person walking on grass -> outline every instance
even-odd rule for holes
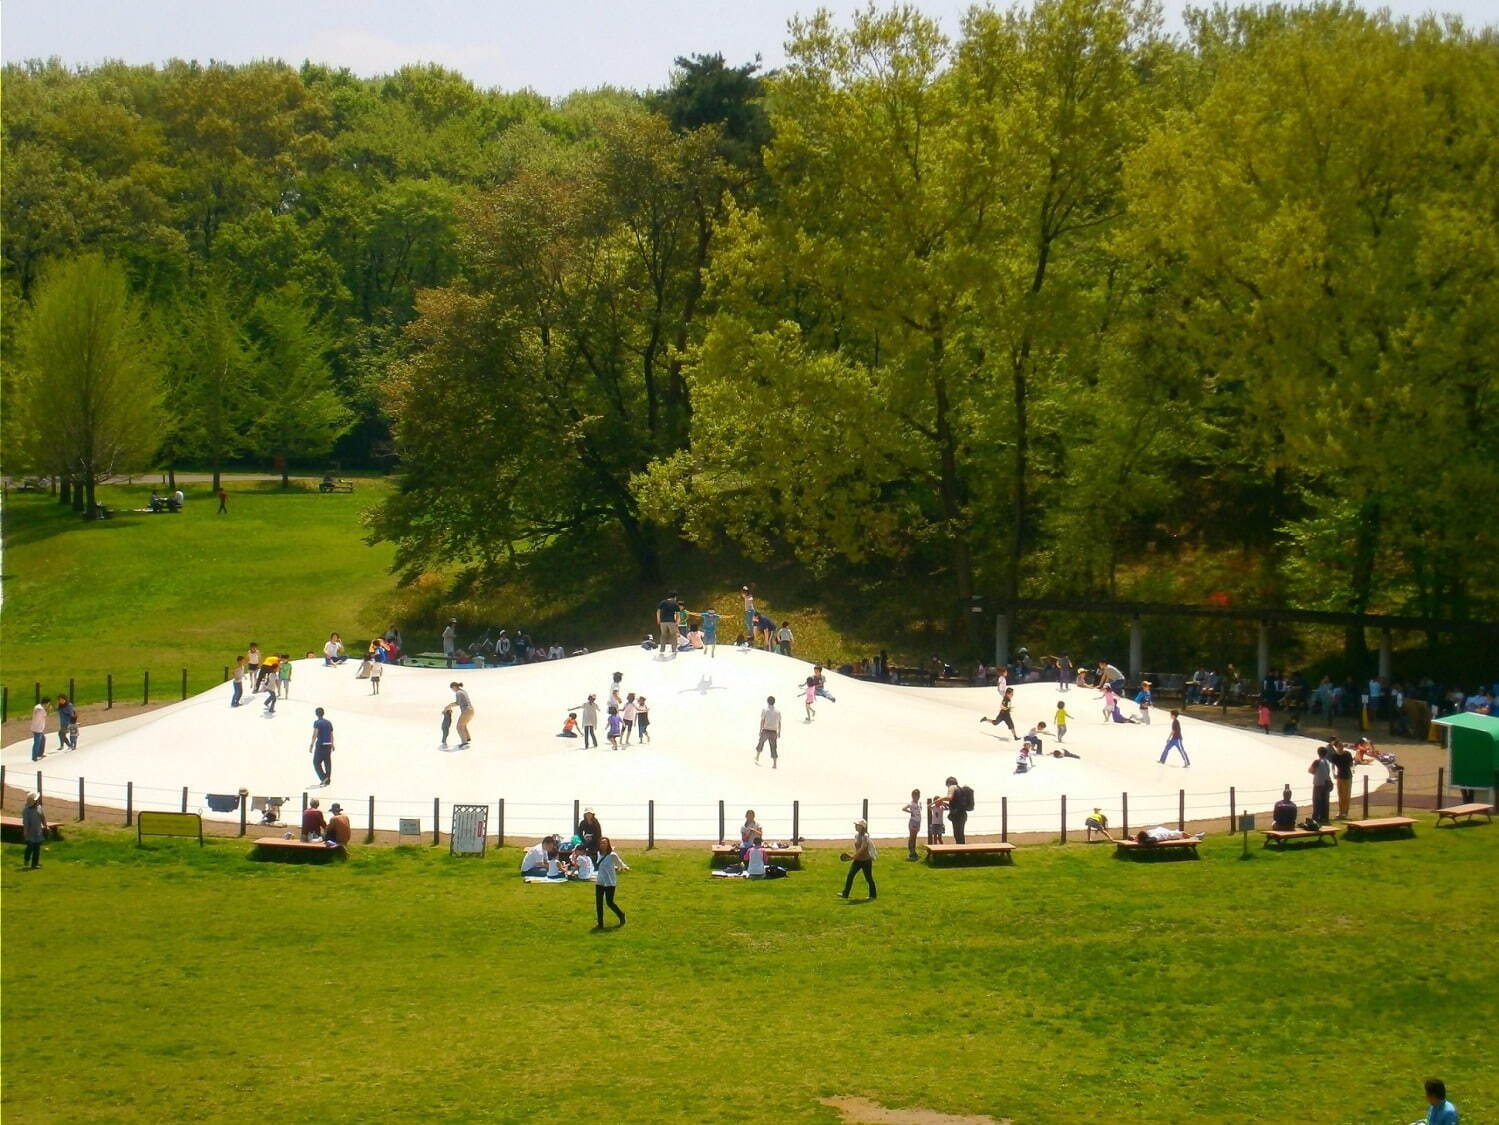
[[[218,504],[217,514],[227,514],[227,492],[223,487],[219,487],[217,494]]]
[[[1190,761],[1185,750],[1179,718],[1179,711],[1171,710],[1171,727],[1170,734],[1159,759],[1159,764],[1165,764],[1170,751],[1174,748],[1181,754],[1184,767],[1190,767]]]
[[[759,765],[761,753],[768,742],[773,769],[777,768],[778,758],[778,740],[781,729],[781,715],[775,706],[775,696],[768,696],[760,717],[760,733],[755,752],[755,764]]]
[[[616,903],[615,898],[619,873],[630,869],[621,856],[613,849],[611,840],[606,836],[597,841],[598,856],[595,865],[595,882],[596,930],[604,930],[604,910],[605,904],[617,917],[620,928],[626,923],[626,916]]]
[[[31,761],[37,761],[45,757],[45,739],[47,719],[47,706],[51,701],[50,697],[44,696],[33,707],[30,729],[32,740]]]
[[[912,789],[909,803],[901,809],[908,813],[908,861],[915,861],[919,859],[916,847],[918,834],[922,826],[923,805],[919,789]]]
[[[41,802],[40,793],[31,790],[27,796],[22,816],[24,843],[23,869],[37,869],[40,865],[40,852],[49,827]]]
[[[333,724],[325,716],[325,710],[321,707],[316,708],[310,747],[313,757],[313,767],[322,787],[327,787],[331,782],[331,757],[334,747],[334,737]]]
[[[450,688],[454,693],[454,701],[446,706],[445,711],[451,712],[456,709],[457,713],[456,724],[461,748],[470,744],[469,724],[475,713],[472,702],[462,682],[455,681],[450,683]]]
[[[852,853],[844,853],[840,858],[850,862],[844,889],[838,897],[847,899],[852,889],[856,875],[862,872],[868,886],[868,898],[871,902],[877,898],[877,889],[872,870],[873,863],[877,856],[877,851],[873,842],[869,837],[867,823],[862,819],[854,822],[855,833]]]

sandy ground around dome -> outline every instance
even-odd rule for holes
[[[868,683],[829,673],[828,688],[837,701],[817,700],[815,720],[805,723],[801,687],[812,666],[791,657],[720,647],[716,656],[687,652],[672,658],[631,647],[516,668],[460,671],[387,667],[378,697],[352,664],[329,668],[314,660],[297,661],[291,695],[268,717],[258,697],[231,709],[227,683],[185,701],[121,720],[86,727],[79,750],[49,755],[39,766],[63,793],[85,776],[91,804],[123,807],[125,782],[133,782],[135,808],[177,808],[186,785],[190,809],[206,813],[204,794],[237,792],[288,797],[298,809],[302,792],[349,806],[361,828],[371,795],[376,801],[376,828],[394,829],[401,817],[419,817],[430,831],[433,802],[506,803],[507,832],[519,835],[569,829],[574,801],[596,808],[608,831],[632,839],[647,835],[647,802],[655,801],[655,836],[663,840],[717,838],[720,799],[731,834],[749,807],[772,838],[791,837],[793,801],[804,838],[844,837],[868,798],[872,831],[881,836],[904,836],[909,791],[940,792],[951,774],[976,791],[969,834],[998,833],[1002,816],[1011,832],[1057,830],[1064,794],[1072,829],[1097,804],[1118,824],[1127,792],[1131,825],[1175,821],[1184,789],[1188,819],[1225,813],[1231,786],[1240,809],[1266,811],[1289,781],[1302,805],[1310,802],[1307,767],[1318,743],[1183,718],[1190,769],[1175,754],[1159,765],[1170,721],[1159,707],[1152,726],[1104,723],[1097,692],[1034,683],[1016,687],[1014,714],[1020,733],[1045,720],[1047,752],[1059,745],[1051,733],[1057,701],[1065,698],[1072,717],[1064,746],[1078,758],[1045,757],[1031,772],[1017,775],[1010,731],[977,722],[998,709],[993,688],[927,689]],[[623,672],[623,687],[649,699],[651,742],[614,752],[556,736],[566,715],[592,693],[604,700],[614,671]],[[440,715],[454,677],[463,681],[476,706],[471,746],[440,745]],[[336,728],[332,786],[318,788],[308,752],[314,707],[323,706]],[[777,767],[753,754],[766,696],[775,695],[784,720]],[[2,760],[15,779],[33,768],[27,740],[5,748]],[[1387,783],[1384,767],[1359,767],[1354,791]]]

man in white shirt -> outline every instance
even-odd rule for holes
[[[761,754],[766,744],[769,745],[773,769],[777,768],[778,754],[778,740],[781,729],[781,715],[775,706],[775,696],[767,696],[767,706],[762,710],[760,721],[760,734],[755,753],[755,764],[759,764]]]
[[[527,850],[521,862],[521,873],[525,876],[545,876],[547,872],[549,855],[552,849],[554,837],[549,836]]]
[[[45,756],[45,736],[47,720],[47,706],[51,701],[50,697],[43,697],[33,708],[30,729],[32,736],[32,746],[31,761],[38,761]]]

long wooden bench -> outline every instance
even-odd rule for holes
[[[138,845],[142,843],[143,835],[190,838],[196,838],[201,847],[204,843],[201,816],[196,813],[142,811],[136,814]]]
[[[1286,830],[1277,830],[1273,829],[1264,831],[1265,840],[1263,846],[1267,847],[1274,842],[1282,851],[1287,842],[1296,841],[1315,840],[1319,843],[1329,840],[1336,846],[1337,840],[1338,828],[1331,826],[1323,826],[1313,831],[1299,828]]]
[[[1157,854],[1174,850],[1190,850],[1193,856],[1197,855],[1197,849],[1200,839],[1192,836],[1177,839],[1143,844],[1132,838],[1120,839],[1116,841],[1116,856],[1128,855]]]
[[[24,843],[24,824],[20,817],[0,817],[0,837],[4,842],[17,843]],[[45,834],[49,839],[60,840],[61,836],[59,824],[49,822]]]
[[[331,845],[318,841],[304,841],[279,837],[256,838],[254,857],[261,860],[296,863],[302,862],[321,863],[347,859],[347,849],[343,844]]]
[[[993,843],[946,843],[925,845],[928,860],[934,862],[941,857],[955,857],[993,855],[1012,864],[1015,845],[1002,842]]]
[[[783,861],[788,865],[800,869],[803,848],[797,845],[782,847],[762,846],[767,862]],[[734,844],[721,843],[711,846],[711,862],[716,863],[721,861],[738,862],[741,854],[744,849]]]
[[[1348,821],[1345,827],[1349,833],[1357,832],[1361,834],[1382,832],[1405,829],[1409,835],[1414,836],[1416,822],[1413,818],[1398,816],[1396,817],[1376,818]]]
[[[1481,815],[1491,824],[1492,818],[1493,805],[1481,803],[1466,803],[1437,809],[1437,826],[1441,825],[1444,819],[1450,819],[1455,827],[1460,817],[1466,822],[1470,822],[1474,816]]]

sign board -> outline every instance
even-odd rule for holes
[[[450,855],[484,855],[487,837],[487,816],[489,809],[488,805],[454,804],[452,808],[452,826],[450,836]]]
[[[1255,818],[1253,813],[1242,813],[1239,817],[1239,822],[1238,827],[1241,832],[1247,833],[1255,831]]]
[[[421,835],[421,823],[419,818],[403,818],[399,818],[399,835],[402,837]]]

